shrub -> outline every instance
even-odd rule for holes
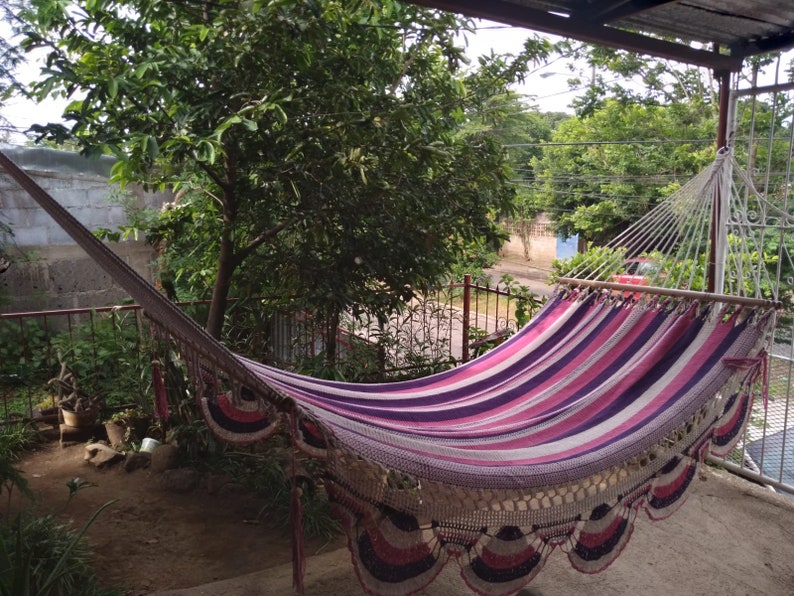
[[[94,315],[89,322],[76,327],[69,332],[60,334],[52,340],[53,347],[64,361],[84,392],[96,397],[101,396],[107,405],[126,405],[132,403],[148,412],[151,408],[151,357],[147,337],[134,312],[112,312],[105,315]]]
[[[89,596],[110,595],[116,592],[100,589],[90,567],[90,552],[82,539],[84,533],[100,512],[111,503],[109,503],[96,511],[87,524],[78,532],[67,525],[58,523],[52,515],[36,516],[28,512],[18,515],[13,523],[0,525],[0,595],[27,596],[47,595],[70,596]]]

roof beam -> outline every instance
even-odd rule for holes
[[[502,0],[490,0],[486,3],[480,0],[406,0],[411,3],[465,15],[474,18],[481,18],[595,44],[647,54],[713,69],[717,71],[737,71],[741,68],[742,56],[725,55],[705,50],[699,50],[685,45],[614,28],[596,25],[591,22],[584,22],[564,16],[537,10]]]
[[[578,19],[584,19],[591,22],[606,23],[617,21],[624,18],[631,17],[646,10],[652,9],[662,5],[678,2],[680,0],[609,0],[595,1],[581,0],[575,16]]]
[[[731,48],[732,53],[740,53],[746,56],[749,55],[762,54],[772,52],[785,51],[794,47],[794,32],[786,32],[788,33],[772,37],[756,40],[736,48]]]

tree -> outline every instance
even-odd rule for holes
[[[612,99],[626,103],[646,105],[670,105],[676,103],[699,102],[716,105],[718,92],[717,84],[709,70],[672,61],[608,47],[563,42],[559,44],[559,53],[568,60],[572,75],[569,79],[569,86],[585,91],[573,101],[572,106],[579,117],[589,116],[604,106],[607,100]],[[584,64],[585,68],[575,66]]]
[[[15,71],[23,61],[23,55],[21,49],[13,40],[13,36],[18,23],[17,15],[23,10],[23,2],[11,0],[1,0],[0,5],[0,51],[0,108],[1,110],[16,84]],[[9,134],[14,131],[13,126],[4,115],[0,113],[0,139],[8,140]]]
[[[91,0],[68,6],[58,0],[39,0],[27,14],[26,49],[48,48],[47,68],[31,90],[42,99],[53,92],[75,99],[64,114],[68,123],[33,127],[42,139],[77,142],[85,154],[112,153],[118,157],[114,180],[154,186],[172,185],[180,198],[153,231],[153,236],[187,252],[213,288],[207,331],[219,337],[232,284],[279,291],[331,320],[344,308],[357,307],[384,316],[412,294],[413,288],[438,278],[455,259],[458,240],[499,237],[492,213],[510,210],[512,197],[502,152],[492,138],[457,135],[466,115],[527,67],[526,55],[509,65],[490,59],[478,72],[464,76],[457,69],[465,57],[453,39],[467,24],[456,16],[392,2],[320,0],[177,2],[158,0]]]
[[[552,113],[543,114],[533,105],[517,94],[509,92],[491,98],[478,116],[471,119],[466,128],[468,134],[486,134],[497,139],[505,149],[511,169],[512,182],[515,189],[515,208],[509,219],[509,227],[512,233],[517,233],[523,240],[526,255],[530,243],[532,224],[540,209],[533,199],[533,190],[536,186],[536,174],[534,167],[543,154],[543,143],[551,140],[553,130],[558,122],[568,118],[568,114]]]
[[[2,0],[0,4],[0,49],[0,111],[4,106],[15,83],[15,71],[22,61],[22,54],[19,47],[11,41],[16,21],[16,15],[21,9],[21,2]],[[0,275],[11,267],[12,259],[7,250],[8,239],[13,237],[13,228],[0,217]],[[12,124],[4,114],[0,113],[0,141],[8,141],[10,133],[14,131]]]
[[[560,123],[553,136],[553,144],[544,147],[543,157],[534,164],[539,178],[534,197],[538,210],[548,211],[561,234],[567,237],[579,234],[582,238],[600,244],[614,237],[629,224],[640,217],[713,159],[716,112],[711,105],[699,102],[666,106],[647,106],[610,100],[588,117],[576,117]]]

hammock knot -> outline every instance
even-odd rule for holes
[[[743,358],[730,357],[722,358],[725,365],[738,371],[747,371],[751,374],[746,378],[746,383],[748,387],[753,385],[760,378],[762,382],[762,397],[765,410],[768,406],[769,384],[769,377],[768,354],[767,350],[761,350],[756,357],[741,357]]]

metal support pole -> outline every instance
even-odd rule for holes
[[[712,208],[711,235],[708,266],[707,293],[722,293],[724,286],[725,263],[726,249],[726,232],[725,221],[727,214],[728,191],[724,179],[715,187]],[[728,132],[730,84],[731,74],[728,70],[715,73],[719,81],[719,115],[717,135],[717,152],[727,147]]]

